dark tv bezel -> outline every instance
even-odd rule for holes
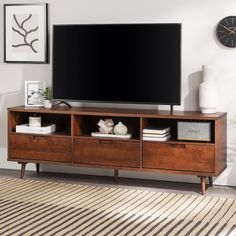
[[[112,104],[110,103],[119,104],[128,104],[133,105],[131,104],[156,105],[171,105],[169,106],[177,105],[181,105],[181,97],[182,77],[182,23],[109,23],[106,24],[104,23],[102,24],[54,24],[52,27],[53,31],[52,32],[52,101],[64,101],[68,102],[95,103],[105,103]],[[179,95],[178,102],[174,103],[165,103],[147,102],[143,102],[123,101],[112,101],[100,100],[86,100],[72,99],[54,98],[53,95],[53,89],[54,79],[55,79],[53,75],[54,69],[54,31],[55,27],[60,26],[83,26],[83,25],[87,26],[106,25],[178,25],[180,28],[180,59],[179,57],[180,63],[180,70],[179,79],[180,77],[179,84]]]

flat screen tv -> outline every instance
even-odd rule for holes
[[[159,24],[154,23],[150,24],[96,24],[90,25],[86,24],[76,25],[53,25],[53,84],[53,100],[76,101],[107,102],[132,103],[159,104],[179,105],[181,101],[181,24]]]

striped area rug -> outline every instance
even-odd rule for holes
[[[9,178],[0,178],[0,236],[28,235],[36,236],[59,235],[57,236],[99,235],[174,235],[178,236],[187,235],[236,235],[236,203],[234,199],[182,194],[148,191],[115,187],[94,186],[30,180],[24,180]]]

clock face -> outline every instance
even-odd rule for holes
[[[219,22],[216,29],[216,35],[221,44],[227,47],[233,48],[236,47],[236,16],[230,16],[226,17]]]

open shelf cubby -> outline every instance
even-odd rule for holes
[[[60,135],[71,136],[71,115],[59,114],[42,113],[36,112],[12,112],[10,113],[11,121],[9,127],[9,131],[11,132],[15,132],[16,130],[16,125],[27,124],[29,123],[29,117],[41,117],[41,123],[44,124],[55,124],[56,126],[56,132],[51,133],[50,135]]]
[[[99,130],[98,124],[99,120],[113,119],[114,125],[118,124],[118,122],[121,122],[126,125],[128,129],[128,133],[132,134],[132,139],[140,139],[140,119],[135,117],[131,117],[111,116],[97,116],[79,115],[75,115],[74,118],[74,136],[83,137],[91,137],[91,133],[94,132],[98,132]]]
[[[206,122],[210,122],[210,137],[211,137],[210,141],[202,141],[204,143],[214,143],[215,141],[215,123],[216,122],[207,120],[189,119],[181,119],[163,118],[143,118],[142,121],[142,129],[144,129],[148,127],[170,127],[170,128],[171,139],[166,141],[168,142],[184,142],[182,141],[177,139],[178,127],[177,127],[178,122],[192,122],[196,123],[200,122],[201,123]],[[200,141],[193,141],[189,140],[191,141],[184,141],[187,142],[193,142],[197,143],[202,142]]]

